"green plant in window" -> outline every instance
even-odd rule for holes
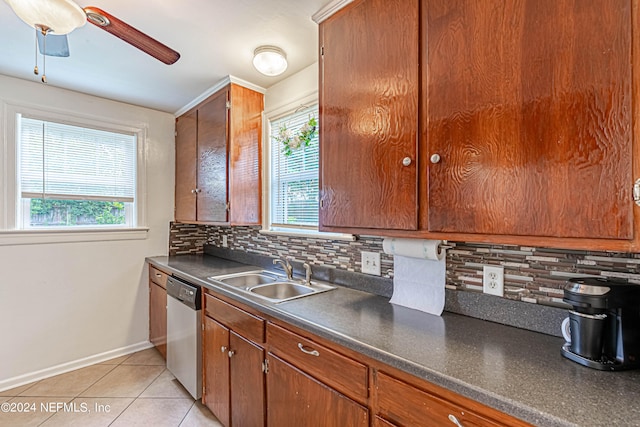
[[[30,206],[31,226],[56,226],[122,224],[125,224],[125,205],[121,202],[93,201],[89,200],[63,200],[41,199],[31,199]]]
[[[309,120],[296,132],[288,128],[286,124],[283,124],[280,128],[278,133],[274,139],[283,145],[283,152],[286,156],[290,156],[296,150],[302,147],[307,147],[310,145],[311,141],[317,134],[317,120],[314,116],[310,116]]]

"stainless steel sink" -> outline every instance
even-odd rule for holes
[[[263,297],[275,300],[283,300],[304,295],[311,293],[314,293],[314,290],[308,286],[290,282],[278,282],[264,285],[256,286],[250,289],[250,292],[263,296]]]
[[[281,282],[278,282],[256,286],[249,289],[249,292],[258,296],[272,301],[277,303],[320,293],[335,289],[335,287],[329,285],[313,282],[309,285],[300,282],[290,281],[285,281]]]
[[[284,277],[271,272],[260,270],[262,271],[254,271],[230,274],[229,275],[208,277],[210,280],[219,281],[223,283],[234,287],[246,289],[247,290],[255,286],[282,281]]]
[[[320,293],[335,289],[332,285],[311,281],[310,285],[296,279],[287,280],[286,276],[266,270],[258,270],[225,275],[208,277],[209,280],[227,285],[246,293],[277,303]]]

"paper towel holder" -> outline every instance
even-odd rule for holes
[[[440,252],[443,250],[451,249],[455,247],[455,245],[453,245],[449,244],[447,240],[442,240],[438,247]]]

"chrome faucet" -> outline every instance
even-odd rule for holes
[[[288,281],[293,279],[293,268],[287,259],[278,259],[280,258],[272,260],[274,265],[278,264],[281,264],[287,276]]]
[[[312,275],[311,267],[307,262],[303,263],[303,267],[305,270],[305,283],[307,286],[311,286],[311,273]]]

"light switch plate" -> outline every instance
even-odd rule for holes
[[[361,254],[361,262],[362,266],[361,269],[362,273],[380,276],[381,275],[380,260],[380,253],[374,252],[370,252],[362,251]]]
[[[487,294],[495,295],[500,297],[504,296],[504,268],[501,266],[486,266],[486,264],[483,268],[483,292]]]

